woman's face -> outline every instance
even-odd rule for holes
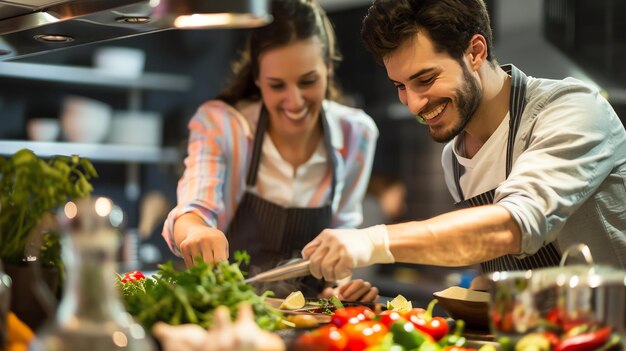
[[[313,131],[318,123],[321,106],[327,90],[329,72],[322,55],[322,46],[318,37],[295,41],[285,46],[271,49],[262,53],[259,57],[259,76],[256,82],[260,89],[264,103],[269,113],[271,131],[287,137],[298,137],[307,135]]]

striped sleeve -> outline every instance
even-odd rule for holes
[[[373,164],[374,154],[379,131],[371,117],[361,111],[350,119],[343,119],[340,124],[344,135],[344,146],[339,152],[343,161],[343,165],[339,183],[341,190],[339,202],[333,218],[333,227],[340,228],[356,228],[363,222],[362,202],[366,192]]]
[[[225,231],[233,215],[244,188],[243,175],[246,165],[246,159],[248,141],[242,123],[242,119],[235,116],[236,111],[223,103],[215,101],[210,101],[201,106],[188,124],[189,129],[188,154],[185,160],[185,170],[178,183],[177,192],[177,206],[169,213],[162,234],[174,254],[180,254],[174,242],[173,233],[174,224],[177,218],[186,213],[194,213],[204,220],[209,226]]]

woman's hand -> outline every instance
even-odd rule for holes
[[[332,296],[336,296],[341,300],[348,301],[371,302],[377,302],[380,298],[378,289],[362,279],[354,279],[356,280],[351,280],[346,283],[334,288],[326,288],[320,295],[321,298],[329,298]]]
[[[160,322],[153,327],[152,333],[159,341],[164,351],[186,350],[195,351],[241,351],[245,350],[276,351],[285,351],[285,344],[278,335],[260,329],[254,320],[254,315],[250,304],[242,303],[239,308],[236,322],[231,322],[229,310],[224,305],[215,309],[213,327],[207,331],[196,325],[188,325],[173,326]]]
[[[223,260],[227,260],[229,256],[228,242],[224,233],[217,229],[209,227],[205,225],[195,225],[187,228],[187,236],[179,243],[179,249],[187,267],[193,266],[195,257],[201,257],[206,262],[213,262]]]

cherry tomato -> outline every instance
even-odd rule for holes
[[[301,335],[296,341],[293,346],[294,350],[305,351],[341,351],[345,350],[348,341],[347,337],[343,331],[334,325],[330,324],[321,327],[311,332]]]
[[[358,323],[350,323],[346,324],[341,328],[347,337],[347,344],[346,351],[361,351],[371,346],[376,345],[381,343],[388,332],[388,328],[383,324],[379,322],[370,320],[366,320]]]
[[[144,274],[140,271],[137,270],[126,273],[121,279],[122,283],[125,283],[138,281],[145,278]]]
[[[379,314],[379,318],[378,320],[387,327],[389,328],[394,322],[401,321],[406,321],[406,320],[399,312],[390,310],[385,310],[387,311],[384,311]]]
[[[331,319],[331,323],[339,327],[341,327],[347,324],[353,324],[358,323],[362,321],[371,320],[375,317],[375,313],[369,308],[364,306],[354,306],[352,307],[348,307],[335,310],[334,314]]]

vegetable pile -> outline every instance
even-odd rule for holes
[[[464,323],[457,320],[457,327],[452,334],[448,334],[448,324],[442,317],[432,317],[432,311],[438,300],[432,300],[427,309],[417,308],[404,308],[397,310],[387,310],[377,315],[367,307],[348,307],[336,309],[329,324],[302,335],[294,342],[293,349],[302,351],[315,350],[352,351],[399,351],[408,350],[431,351],[470,351],[475,349],[465,348],[466,339],[461,335]],[[491,346],[484,346],[486,351]]]
[[[510,343],[505,337],[499,340],[503,350],[528,351],[576,351],[599,350],[603,351],[614,350],[623,350],[620,337],[610,326],[605,326],[597,323],[581,320],[574,320],[565,317],[567,314],[555,307],[542,322],[543,330],[527,334],[522,337],[514,344]]]
[[[275,330],[283,316],[281,312],[272,308],[265,303],[265,298],[274,294],[269,290],[259,296],[255,293],[251,285],[243,282],[244,276],[239,267],[242,262],[249,262],[249,256],[245,253],[239,252],[235,254],[236,263],[229,264],[226,260],[213,264],[208,264],[199,259],[193,267],[183,271],[176,271],[171,262],[160,265],[156,274],[149,278],[144,277],[141,272],[134,271],[118,277],[117,283],[126,309],[136,320],[148,330],[159,320],[172,325],[188,323],[197,324],[206,328],[212,326],[213,310],[220,305],[227,305],[234,320],[239,303],[245,301],[252,305],[255,315],[255,321],[262,329]]]

